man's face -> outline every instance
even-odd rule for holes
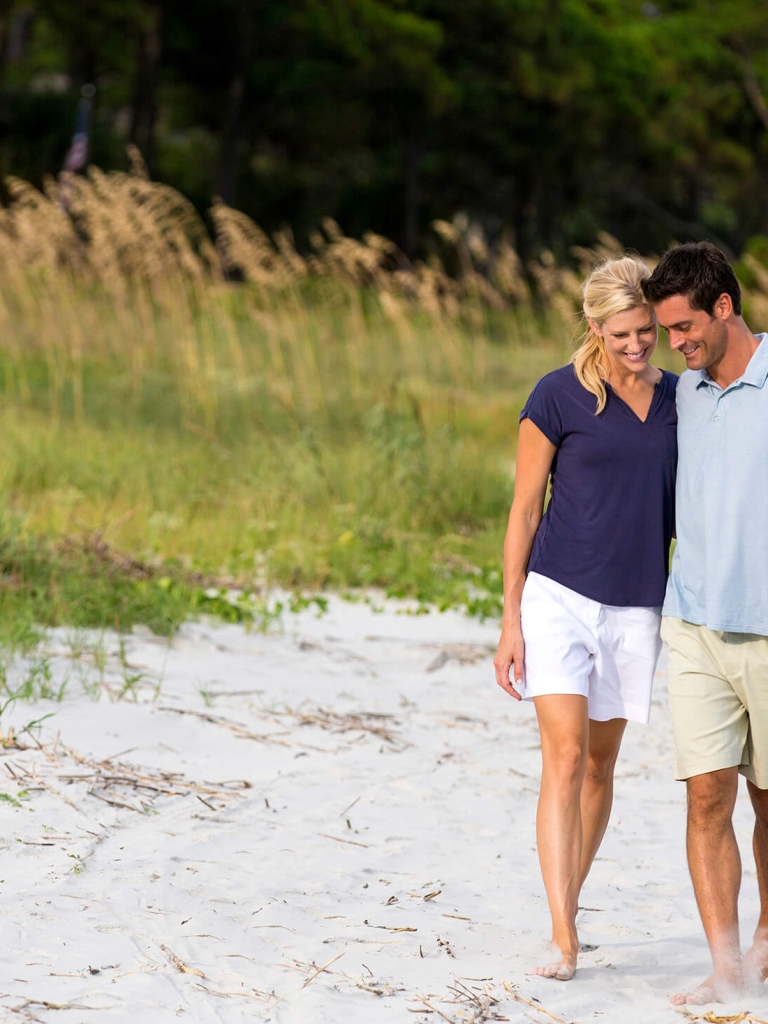
[[[682,352],[689,370],[709,368],[717,364],[725,355],[727,347],[727,329],[722,314],[721,299],[714,306],[714,316],[703,310],[693,309],[686,295],[675,295],[661,301],[654,308],[660,326],[667,330],[671,349]]]

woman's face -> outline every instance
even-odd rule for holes
[[[657,345],[657,323],[652,309],[648,306],[639,306],[609,317],[600,325],[589,321],[594,330],[602,336],[612,369],[622,372],[641,373],[646,367]]]

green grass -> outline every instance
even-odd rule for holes
[[[493,615],[499,608],[501,547],[512,490],[518,412],[536,379],[567,359],[574,326],[528,314],[474,309],[452,319],[385,304],[371,293],[335,282],[284,291],[218,286],[191,291],[172,281],[160,299],[139,289],[126,298],[77,287],[55,275],[2,295],[0,365],[2,452],[0,456],[0,641],[13,644],[43,627],[62,624],[125,630],[139,622],[170,636],[184,620],[204,612],[263,625],[276,614],[269,593],[276,586],[300,593],[375,588],[427,604]],[[253,595],[234,602],[222,592],[229,586]]]

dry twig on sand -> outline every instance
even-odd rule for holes
[[[287,748],[290,744],[275,737],[287,735],[287,732],[267,734],[256,734],[241,724],[213,714],[192,709],[176,708],[161,706],[157,710],[192,716],[228,729],[244,738],[266,743],[273,743]]]
[[[418,997],[418,1002],[429,1011],[437,1014],[449,1024],[459,1024],[454,1018],[450,1017],[432,1004],[424,997]],[[420,1012],[417,1007],[413,1012]]]
[[[263,993],[258,990],[254,989],[250,992],[241,991],[229,991],[217,990],[201,985],[194,985],[195,989],[208,995],[224,998],[236,998],[252,999],[260,1001],[266,1001],[274,997],[274,993]]]
[[[511,982],[503,981],[503,988],[517,1001],[525,1004],[551,1020],[558,1022],[558,1024],[569,1024],[565,1019],[552,1013],[537,1003],[522,996],[517,992],[515,987]]]
[[[394,995],[395,991],[388,983],[382,982],[375,982],[371,984],[367,984],[362,981],[357,981],[354,986],[363,991],[369,992],[380,997],[385,995],[390,996]]]
[[[31,779],[37,786],[46,790],[80,813],[83,813],[82,810],[53,786],[46,781],[40,778],[34,769],[21,768],[25,778]]]
[[[345,955],[345,950],[335,956],[329,961],[321,967],[317,967],[313,962],[312,966],[313,970],[309,977],[306,979],[297,991],[301,991],[317,977],[328,970],[335,962]],[[275,999],[269,1008],[271,1010],[286,999],[293,993],[288,993]]]
[[[459,1004],[464,1008],[458,1018],[452,1017],[421,995],[415,999],[428,1012],[435,1013],[450,1024],[486,1024],[493,1021],[506,1021],[510,1019],[500,1015],[494,1008],[499,1005],[499,1001],[488,987],[474,991],[461,980],[457,978],[449,988],[452,998],[440,1001],[444,1003]],[[413,1012],[424,1012],[417,1007],[409,1008]]]
[[[500,1001],[492,994],[490,988],[486,987],[479,991],[475,991],[458,978],[449,989],[454,995],[455,1001],[468,1007],[471,1016],[463,1018],[473,1024],[483,1024],[488,1021],[505,1021],[509,1019],[500,1015],[494,1009]]]
[[[330,834],[318,833],[317,835],[323,838],[327,838],[346,845],[351,845],[364,848],[369,849],[369,845],[355,841],[342,838],[331,835]]]
[[[450,661],[454,661],[462,665],[473,664],[488,657],[489,649],[484,646],[468,644],[453,644],[442,646],[436,657],[425,670],[430,673],[437,671]]]
[[[186,964],[172,951],[166,945],[161,944],[160,948],[166,955],[171,964],[181,973],[189,974],[197,976],[205,979],[205,975],[198,969],[190,967]]]
[[[313,710],[287,710],[273,713],[292,716],[302,726],[316,726],[335,733],[358,732],[369,733],[400,749],[404,749],[404,744],[398,740],[392,730],[384,724],[390,722],[398,724],[394,715],[371,712],[351,712],[343,714],[320,707]]]
[[[320,974],[326,971],[329,967],[343,956],[344,956],[346,951],[342,951],[321,967],[317,968],[304,982],[301,987],[303,989]]]
[[[290,717],[300,726],[315,726],[334,733],[345,733],[354,732],[373,735],[400,750],[405,749],[406,744],[399,740],[387,723],[398,724],[391,714],[359,711],[343,714],[320,707],[313,709],[290,709],[262,711],[261,716],[265,718]],[[288,747],[292,745],[283,738],[290,735],[290,730],[268,733],[255,733],[245,725],[207,711],[161,706],[157,710],[192,716],[230,730],[241,738]]]
[[[0,746],[4,749],[24,750],[28,747],[19,741],[19,737],[12,726],[6,731],[0,728]]]
[[[225,800],[241,796],[251,785],[247,780],[234,780],[215,783],[199,783],[187,780],[181,773],[167,770],[142,767],[106,759],[101,761],[85,757],[62,743],[57,739],[53,744],[39,745],[35,750],[44,755],[58,782],[83,782],[88,784],[88,794],[111,805],[143,813],[145,806],[132,804],[126,799],[127,793],[141,793],[144,798],[151,800],[159,796],[185,796],[193,794],[211,806],[205,798]],[[44,777],[39,764],[26,765],[16,760],[12,766],[6,761],[6,767],[15,780],[46,790],[82,814],[82,809],[61,792]],[[71,763],[69,768],[63,763],[61,755]],[[72,768],[71,761],[77,766],[76,770]]]
[[[112,787],[123,787],[135,790],[144,790],[154,795],[178,796],[193,793],[223,799],[242,796],[242,791],[252,788],[248,780],[231,780],[214,783],[197,783],[186,780],[181,773],[166,770],[142,768],[109,759],[99,761],[87,758],[59,743],[55,749],[63,751],[88,772],[76,775],[59,774],[58,778],[75,781],[87,780],[107,791]]]
[[[73,1002],[60,1004],[45,1000],[27,999],[19,1007],[9,1007],[11,1012],[24,1015],[27,1019],[37,1021],[41,1020],[29,1011],[28,1007],[40,1007],[47,1010],[77,1010],[94,1012],[102,1008],[90,1006]]]

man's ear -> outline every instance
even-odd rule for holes
[[[726,320],[734,311],[733,302],[732,298],[729,294],[724,292],[719,296],[714,305],[713,314],[722,320]]]

